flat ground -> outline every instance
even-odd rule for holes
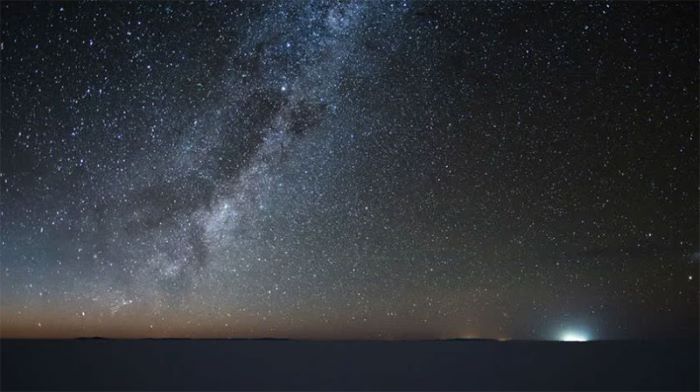
[[[59,390],[102,389],[174,390],[237,389],[257,390],[264,389],[423,390],[504,390],[570,390],[698,390],[698,340],[638,341],[615,341],[576,343],[515,341],[327,342],[281,340],[87,340],[4,340],[0,341],[2,390],[25,389]]]

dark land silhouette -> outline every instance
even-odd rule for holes
[[[698,340],[651,340],[599,341],[580,343],[533,341],[449,340],[441,341],[318,341],[263,339],[256,340],[220,339],[203,340],[167,339],[118,340],[92,338],[69,340],[2,340],[2,390],[192,390],[290,390],[622,390],[698,390]]]

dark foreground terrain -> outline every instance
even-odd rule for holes
[[[496,389],[677,390],[698,390],[698,341],[616,341],[576,343],[509,341],[331,342],[272,340],[2,340],[1,390],[26,389],[60,390],[99,389],[177,390],[192,389],[342,389],[347,390],[370,389],[492,390]]]

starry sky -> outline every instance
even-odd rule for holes
[[[549,339],[570,336],[590,339],[698,336],[698,3],[325,2],[275,2],[65,2],[2,2],[1,13],[0,326],[3,337],[277,337],[327,339],[500,338]]]

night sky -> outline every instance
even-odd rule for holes
[[[698,336],[698,216],[698,3],[321,2],[1,3],[1,7],[1,324],[2,337],[266,337],[362,339],[457,338],[586,339]]]

